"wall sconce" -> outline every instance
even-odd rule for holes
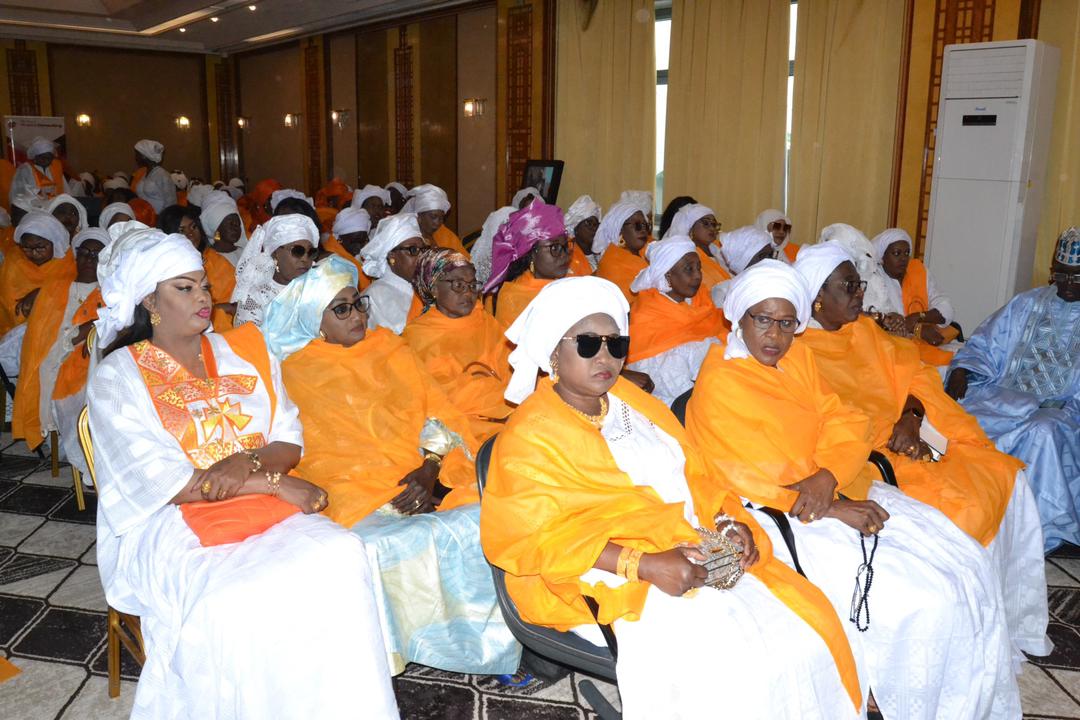
[[[251,121],[250,117],[242,116],[238,116],[236,121],[237,127],[242,131],[247,131],[250,127]]]
[[[283,123],[286,128],[293,128],[299,126],[301,115],[300,113],[286,113],[283,119]]]
[[[75,120],[77,126],[83,128],[90,127],[92,124],[92,119],[90,115],[85,113],[81,113],[76,116]]]
[[[470,117],[479,116],[484,114],[484,108],[486,104],[486,99],[480,98],[471,98],[463,100],[463,113],[465,117]]]
[[[339,130],[343,129],[350,117],[350,111],[345,109],[339,110],[331,110],[330,117],[332,122]]]
[[[177,128],[182,131],[186,131],[190,129],[191,125],[191,121],[188,117],[183,115],[179,115],[174,118],[174,122]]]

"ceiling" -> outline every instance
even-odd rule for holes
[[[465,4],[468,0],[222,0],[212,3],[199,0],[0,0],[0,37],[62,43],[91,44],[203,53],[226,54],[305,35]]]

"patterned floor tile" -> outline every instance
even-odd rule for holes
[[[0,646],[6,647],[42,612],[46,605],[44,600],[4,595],[0,595]]]
[[[74,560],[16,553],[0,570],[0,592],[17,595],[43,598],[48,596],[71,572],[79,563]]]
[[[84,492],[85,510],[78,510],[77,502],[73,492],[70,492],[68,498],[55,510],[48,516],[52,519],[91,525],[95,523],[97,508],[96,494],[89,492]]]
[[[32,473],[22,481],[31,484],[67,488],[73,488],[73,480],[71,474],[70,467],[66,466],[61,467],[58,476],[53,477],[49,466],[47,463],[44,467]]]
[[[30,474],[41,465],[42,461],[36,457],[30,457],[15,455],[5,451],[2,457],[3,460],[0,464],[0,478],[12,480],[20,480]]]
[[[19,482],[14,480],[0,480],[0,500],[13,490],[19,486]]]
[[[55,717],[87,678],[87,670],[80,666],[15,657],[10,659],[22,671],[19,675],[0,685],[0,705],[5,720],[50,720]]]
[[[1058,718],[1080,718],[1080,707],[1059,685],[1046,671],[1040,668],[1028,666],[1020,678],[1021,698],[1025,716],[1031,715]]]
[[[1047,585],[1051,587],[1080,587],[1080,581],[1078,579],[1058,565],[1061,560],[1050,560],[1046,562],[1046,577]]]
[[[81,557],[80,561],[85,564],[96,566],[97,564],[96,549],[96,542],[91,545]]]
[[[97,568],[92,566],[83,566],[75,570],[49,597],[49,601],[53,606],[77,608],[99,612],[107,612],[108,607]]]
[[[40,526],[44,522],[44,518],[0,512],[0,546],[15,547]]]
[[[0,500],[0,511],[14,512],[28,514],[44,515],[48,513],[59,505],[71,492],[65,489],[43,486],[24,484]]]
[[[86,664],[105,639],[107,626],[106,614],[56,608],[51,608],[11,649],[13,654],[42,658],[52,658]]]
[[[96,537],[96,530],[94,526],[55,521],[47,521],[19,545],[19,552],[70,558],[80,558],[93,543]]]
[[[412,720],[448,720],[453,717],[452,711],[458,713],[456,717],[466,718],[478,716],[480,706],[480,694],[470,687],[429,682],[400,675],[393,683],[401,715]]]
[[[140,673],[141,667],[137,661],[127,650],[125,646],[121,643],[120,648],[121,670],[120,674],[122,679],[134,681],[138,679]],[[90,670],[96,675],[107,676],[108,670],[108,665],[107,646],[103,646],[94,657],[90,665]]]
[[[1048,591],[1048,605],[1051,614],[1063,622],[1070,625],[1080,625],[1080,588],[1051,587]]]
[[[1032,658],[1032,663],[1042,667],[1051,667],[1068,669],[1080,668],[1080,634],[1076,628],[1059,622],[1051,622],[1048,628],[1048,634],[1054,645],[1054,650],[1050,655],[1040,658]]]
[[[60,720],[126,720],[130,715],[134,700],[136,683],[128,681],[121,681],[120,696],[114,699],[108,696],[108,682],[105,677],[91,676],[86,682],[60,717]]]

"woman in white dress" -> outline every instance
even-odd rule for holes
[[[371,235],[368,244],[360,251],[364,274],[375,279],[362,294],[369,298],[370,308],[368,324],[371,329],[386,327],[397,335],[401,334],[407,321],[419,315],[423,306],[412,285],[412,280],[421,252],[426,248],[415,213],[402,212],[384,219]]]
[[[239,326],[247,322],[261,325],[266,307],[291,281],[309,270],[319,252],[320,231],[309,218],[301,214],[277,215],[257,228],[242,253],[236,267],[236,285],[231,299],[236,305],[234,325]]]
[[[147,658],[136,693],[133,718],[397,718],[365,548],[360,540],[318,513],[326,506],[326,494],[310,483],[288,474],[300,458],[303,438],[296,409],[284,391],[279,368],[252,325],[223,335],[207,334],[211,304],[201,258],[184,236],[147,229],[126,233],[102,254],[100,277],[106,305],[95,324],[105,353],[88,386],[88,403],[98,481],[97,562],[110,606],[141,617]]]

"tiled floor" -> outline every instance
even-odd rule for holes
[[[23,670],[19,676],[0,685],[0,715],[4,720],[117,719],[129,716],[139,666],[123,652],[123,680],[120,698],[108,699],[105,656],[106,606],[95,564],[94,541],[95,497],[87,494],[87,511],[77,511],[68,467],[63,467],[59,478],[51,478],[48,462],[29,455],[23,443],[12,444],[7,434],[0,436],[0,652]],[[403,719],[459,720],[591,720],[595,717],[582,702],[577,675],[552,684],[536,681],[524,688],[510,690],[489,677],[457,675],[415,665],[394,681]],[[1051,617],[1050,634],[1057,647],[1052,655],[1027,665],[1020,679],[1025,718],[1048,720],[1080,719],[1080,548],[1067,548],[1046,561]],[[604,685],[605,694],[614,697],[614,689]]]

